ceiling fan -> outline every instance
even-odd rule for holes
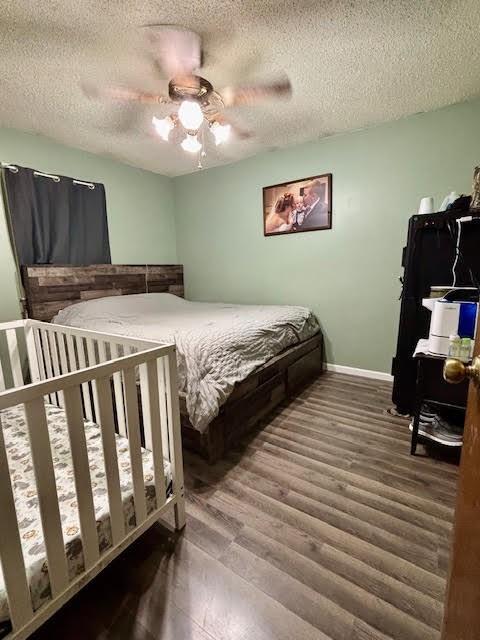
[[[168,88],[168,95],[163,95],[129,89],[119,86],[108,86],[101,88],[84,87],[86,94],[92,98],[100,98],[118,101],[133,101],[141,104],[160,105],[171,105],[176,108],[168,115],[162,118],[153,117],[152,122],[155,131],[164,141],[168,141],[171,132],[175,129],[183,128],[186,136],[181,143],[183,150],[191,153],[206,152],[197,136],[203,124],[209,129],[217,145],[227,142],[232,132],[240,138],[249,138],[249,134],[237,128],[224,114],[224,110],[240,105],[254,105],[268,99],[287,98],[291,96],[291,83],[285,75],[268,82],[237,87],[229,86],[216,90],[208,80],[196,74],[203,64],[204,55],[200,36],[191,30],[165,25],[143,27],[153,55],[155,66],[169,79]]]

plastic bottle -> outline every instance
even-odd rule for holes
[[[461,352],[461,338],[457,335],[453,334],[449,336],[449,348],[448,353],[449,357],[456,358],[460,358]]]
[[[470,338],[462,338],[461,340],[460,351],[460,359],[465,362],[469,361],[470,360],[471,352],[471,342],[472,342]]]

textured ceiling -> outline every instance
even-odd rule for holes
[[[264,77],[284,69],[293,83],[293,96],[290,102],[232,109],[229,114],[240,125],[254,133],[254,139],[227,143],[221,150],[209,143],[204,166],[223,164],[266,150],[367,126],[461,101],[480,93],[480,2],[476,0],[332,0],[328,1],[238,0],[203,0],[170,2],[103,0],[60,0],[45,2],[25,0],[0,0],[0,125],[41,133],[65,144],[112,157],[136,166],[172,176],[195,170],[195,160],[179,148],[155,138],[151,132],[151,115],[166,116],[169,108],[95,103],[85,98],[80,88],[81,81],[120,82],[135,88],[166,91],[167,79],[159,77],[146,53],[138,26],[162,22],[192,28],[202,35],[206,57],[202,74],[218,87]]]

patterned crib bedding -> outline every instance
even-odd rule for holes
[[[26,422],[23,405],[18,405],[0,412],[0,420],[3,431],[7,453],[23,552],[34,611],[51,598],[51,594],[43,535]],[[84,563],[73,470],[66,417],[63,409],[47,404],[46,412],[56,480],[64,541],[70,580],[84,571]],[[112,543],[107,489],[100,428],[92,422],[85,422],[85,428],[100,551],[105,551]],[[134,528],[135,519],[128,439],[117,435],[116,440],[126,532]],[[148,514],[156,508],[156,502],[152,453],[142,448],[142,457]],[[0,567],[0,622],[10,619],[3,575]],[[169,461],[165,461],[166,491],[171,489],[171,469]]]

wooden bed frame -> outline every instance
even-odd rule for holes
[[[324,351],[322,334],[318,333],[308,340],[289,348],[256,370],[235,387],[234,391],[205,432],[201,433],[191,425],[186,410],[184,398],[180,395],[180,404],[183,440],[185,447],[198,453],[212,463],[218,459],[246,433],[251,430],[277,405],[322,372]],[[83,266],[38,265],[22,267],[22,278],[25,291],[28,317],[50,322],[56,313],[67,306],[85,300],[115,295],[135,294],[149,292],[168,292],[184,297],[183,265],[107,265],[103,264]]]

